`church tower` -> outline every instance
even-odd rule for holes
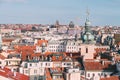
[[[91,32],[90,28],[91,26],[91,22],[89,20],[89,13],[87,9],[87,16],[85,24],[85,33],[83,35],[83,43],[88,44],[94,44],[95,43],[94,38],[94,37]]]
[[[89,13],[87,10],[87,17],[85,23],[85,31],[82,36],[83,44],[82,43],[79,47],[80,51],[80,55],[83,56],[83,60],[90,59],[94,59],[95,48],[96,46],[95,45],[94,34],[93,36],[90,29],[91,25],[91,22],[89,20]]]

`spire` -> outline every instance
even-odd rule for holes
[[[90,13],[87,7],[86,14],[86,22],[85,23],[86,31],[90,25],[91,27],[91,22],[89,21],[89,17]]]
[[[89,17],[90,13],[87,7],[86,14],[86,20],[89,20]]]
[[[90,14],[88,8],[86,11],[86,15],[85,28],[85,32],[83,36],[83,42],[89,44],[93,43],[94,41],[94,37],[91,32],[90,28],[91,26],[91,22],[89,20],[89,16]]]

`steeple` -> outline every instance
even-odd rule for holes
[[[88,10],[88,8],[86,12],[87,16],[86,14],[87,18],[86,16],[85,27],[85,32],[83,36],[83,43],[88,44],[90,44],[94,42],[94,37],[91,32],[90,28],[91,26],[91,22],[89,20],[89,14],[90,14]]]
[[[91,22],[89,20],[89,16],[90,14],[88,8],[86,11],[86,17],[85,26],[85,30],[86,32],[90,31]]]

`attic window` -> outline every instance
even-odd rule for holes
[[[56,56],[56,59],[59,59],[59,56]]]

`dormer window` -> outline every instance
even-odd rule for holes
[[[60,58],[58,57],[60,56],[56,56],[56,59]]]

